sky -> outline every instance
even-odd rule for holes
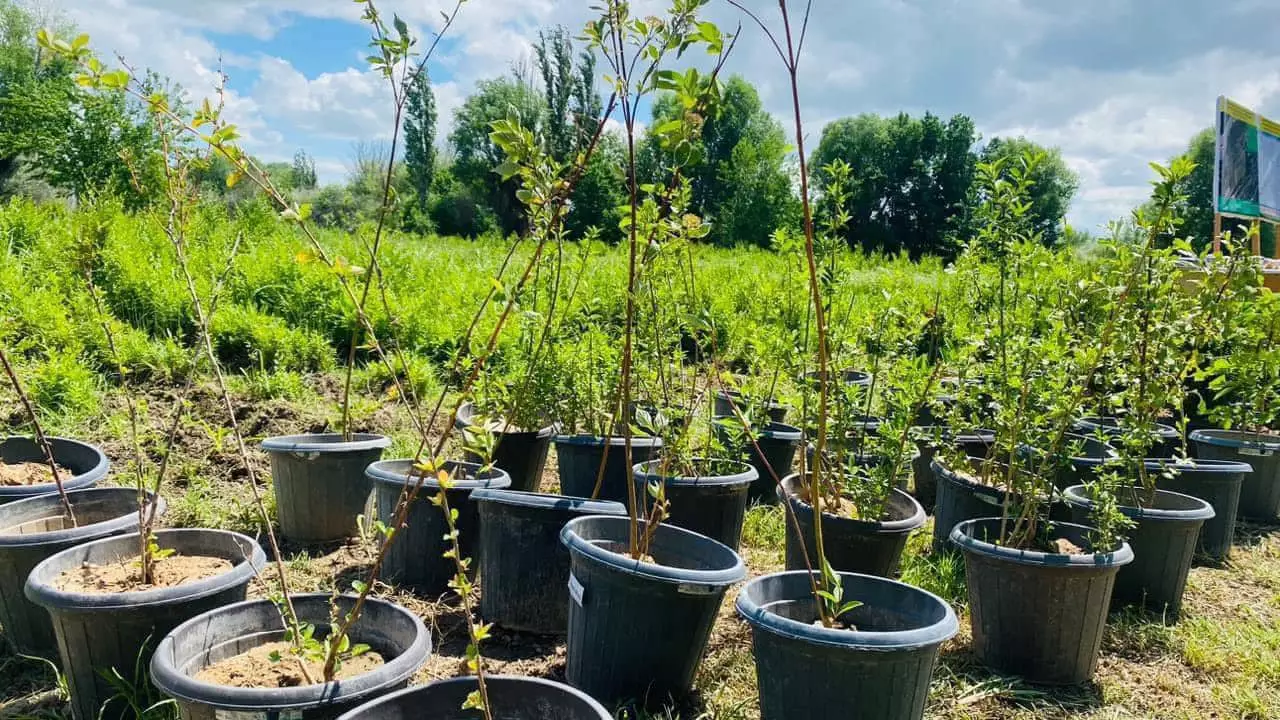
[[[1216,96],[1225,95],[1265,115],[1280,119],[1280,0],[812,0],[812,16],[800,72],[806,143],[814,148],[827,121],[858,113],[967,114],[984,138],[1019,135],[1060,149],[1081,183],[1067,219],[1077,228],[1096,232],[1109,220],[1123,216],[1148,196],[1152,161],[1164,162],[1184,149],[1193,133],[1212,124]],[[288,160],[299,147],[315,156],[321,181],[341,181],[350,167],[353,143],[389,139],[393,104],[385,80],[365,66],[369,30],[360,22],[361,6],[349,0],[24,0],[41,11],[60,14],[90,36],[95,50],[168,75],[196,99],[211,94],[220,64],[229,77],[226,114],[243,131],[245,148],[266,160]],[[563,23],[575,34],[592,14],[592,0],[467,0],[429,65],[444,137],[454,112],[478,81],[509,72],[515,63],[528,63],[539,29]],[[790,128],[790,98],[786,74],[763,33],[725,0],[709,0],[703,14],[730,32],[742,21],[741,36],[725,72],[741,74],[756,85],[767,108]],[[455,0],[382,0],[376,4],[387,17],[398,12],[419,37],[430,38]],[[777,25],[777,2],[744,0],[766,22]],[[653,0],[635,0],[636,13],[657,13],[663,5]],[[790,0],[797,13],[804,0]]]

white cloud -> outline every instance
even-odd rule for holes
[[[808,30],[801,80],[807,144],[813,148],[826,121],[862,112],[967,113],[986,137],[1019,133],[1044,144],[1058,145],[1081,177],[1081,188],[1070,214],[1074,223],[1091,228],[1123,213],[1146,196],[1150,160],[1163,161],[1183,148],[1192,133],[1211,123],[1214,97],[1223,93],[1264,113],[1280,117],[1280,52],[1265,40],[1280,35],[1280,17],[1273,0],[1099,0],[1069,3],[1020,0],[866,0],[858,3],[817,3]],[[208,33],[244,34],[267,40],[300,16],[359,22],[359,8],[348,0],[61,0],[68,15],[105,52],[118,51],[138,65],[156,68],[200,96],[209,91],[220,54]],[[250,151],[282,159],[292,153],[291,134],[303,133],[341,143],[388,136],[391,102],[382,80],[364,69],[360,46],[323,49],[350,62],[348,69],[307,77],[284,57],[224,57],[236,90],[228,95],[228,114],[244,129]],[[477,80],[506,72],[512,63],[527,57],[540,27],[563,22],[575,33],[590,13],[589,3],[548,0],[485,0],[466,3],[431,69],[443,139],[456,109]],[[743,74],[757,86],[766,105],[790,129],[790,95],[784,72],[762,32],[725,2],[713,2],[706,13],[728,31],[741,22],[743,35],[726,70]],[[384,0],[378,5],[387,18],[396,12],[415,28],[424,47],[456,0]],[[747,4],[776,28],[778,4],[772,0],[747,0]],[[633,2],[636,15],[660,12],[663,1]],[[340,167],[341,159],[317,157],[323,175]],[[261,74],[256,86],[234,78],[247,70]]]

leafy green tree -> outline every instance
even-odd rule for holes
[[[406,211],[411,226],[419,230],[430,229],[427,219],[428,205],[428,196],[432,186],[435,171],[436,151],[434,144],[437,115],[434,97],[425,68],[415,74],[408,85],[404,124],[405,146],[405,160],[409,181],[413,187],[414,203]]]
[[[656,133],[647,138],[643,150],[644,175],[652,181],[662,181],[670,175],[670,169],[679,164],[691,182],[693,210],[711,221],[711,241],[719,245],[750,244],[768,247],[773,230],[794,222],[799,217],[799,208],[785,165],[788,148],[782,127],[764,108],[754,87],[740,76],[732,76],[724,85],[714,112],[703,120],[698,144],[687,152],[693,156],[677,157],[660,146]],[[685,111],[676,101],[674,95],[663,95],[655,102],[653,116],[654,127],[677,121]]]
[[[620,208],[626,203],[624,166],[626,154],[622,139],[615,133],[605,132],[600,137],[596,150],[589,159],[582,176],[575,187],[570,208],[565,219],[565,228],[570,238],[580,239],[593,227],[599,229],[599,239],[612,243],[620,242],[622,237]]]
[[[488,205],[497,219],[499,229],[504,233],[518,232],[523,226],[524,220],[520,204],[515,197],[518,186],[516,179],[504,181],[493,171],[504,161],[504,152],[490,140],[491,122],[503,119],[514,119],[537,135],[542,130],[545,113],[545,101],[534,88],[512,79],[506,77],[480,81],[474,94],[468,97],[455,114],[454,128],[449,138],[455,157],[453,171],[458,181],[469,189],[472,197]]]
[[[299,190],[314,190],[317,186],[318,179],[314,160],[304,149],[299,149],[294,156],[290,172],[290,183],[293,188]]]
[[[980,162],[989,163],[1006,158],[1006,165],[1029,153],[1040,153],[1042,157],[1029,178],[1032,184],[1029,189],[1031,225],[1034,231],[1039,233],[1044,244],[1051,247],[1065,242],[1064,219],[1072,198],[1078,186],[1078,177],[1064,162],[1060,151],[1056,148],[1045,148],[1025,138],[1005,139],[996,137],[989,141],[980,154]]]
[[[849,218],[842,235],[851,246],[888,252],[908,251],[914,258],[926,254],[953,256],[968,233],[969,217],[968,202],[977,159],[972,150],[977,135],[971,119],[959,114],[945,122],[930,113],[915,119],[903,113],[893,118],[867,114],[837,120],[827,125],[812,159],[815,183],[820,192],[829,181],[823,169],[836,160],[842,160],[854,169],[845,206]]]
[[[594,86],[596,57],[587,51],[580,54],[576,63],[573,58],[573,45],[567,30],[562,26],[558,26],[549,33],[539,32],[539,43],[535,48],[537,67],[543,83],[543,94],[547,110],[544,133],[548,150],[554,158],[562,162],[567,161],[573,153],[583,150],[590,139],[602,110],[601,102]]]

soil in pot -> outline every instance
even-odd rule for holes
[[[0,461],[0,485],[14,487],[50,483],[54,483],[54,478],[47,463],[27,462],[9,463]],[[58,470],[60,480],[69,478],[74,475],[73,471],[55,462]]]
[[[195,675],[196,680],[226,687],[243,688],[277,688],[294,687],[310,684],[323,677],[324,660],[298,657],[290,643],[281,641],[268,643],[210,665]],[[377,651],[370,650],[343,660],[335,673],[335,680],[344,680],[369,673],[386,663]]]
[[[137,556],[118,562],[107,564],[85,563],[78,567],[65,570],[52,581],[53,586],[64,592],[94,594],[106,594],[132,592],[172,587],[216,576],[232,569],[233,563],[226,558],[194,555],[170,555],[156,560],[153,568],[154,582],[144,583],[141,574],[140,560]]]
[[[150,666],[152,682],[164,694],[176,700],[181,717],[191,720],[214,720],[227,717],[290,718],[297,720],[331,720],[367,701],[404,687],[431,654],[431,636],[417,615],[387,601],[369,597],[350,631],[351,644],[368,644],[370,652],[345,661],[339,670],[341,682],[270,685],[268,677],[232,678],[229,683],[211,681],[206,672],[213,666],[223,665],[215,674],[223,675],[227,662],[255,664],[264,655],[269,664],[271,649],[253,652],[265,646],[284,646],[286,629],[276,606],[269,600],[251,600],[214,608],[174,628],[160,640]],[[328,632],[332,614],[349,613],[356,599],[352,596],[317,593],[292,595],[292,604],[300,620],[315,626],[317,638]],[[373,659],[375,652],[382,661],[363,666],[361,658]]]
[[[910,533],[922,526],[927,518],[921,506],[907,493],[895,488],[887,502],[881,521],[864,521],[823,511],[824,546],[828,562],[837,571],[889,577],[896,573]],[[796,536],[795,523],[786,522],[786,564],[788,570],[804,570],[816,562],[816,541],[814,537],[814,514],[799,474],[792,474],[783,480],[779,493],[790,503],[803,537]]]
[[[0,437],[0,504],[58,491],[47,463],[47,459],[43,447],[30,437],[20,436]],[[111,464],[100,449],[92,445],[67,438],[47,437],[55,464],[59,467],[61,485],[67,491],[90,488],[107,474]]]

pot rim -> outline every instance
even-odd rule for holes
[[[642,481],[646,484],[654,479],[673,486],[702,487],[721,487],[748,486],[760,477],[758,470],[746,462],[713,458],[693,458],[693,462],[732,462],[739,468],[739,472],[725,475],[686,476],[680,475],[669,475],[650,471],[650,467],[660,467],[664,460],[651,460],[633,465],[632,470],[633,479],[638,482]]]
[[[496,435],[515,436],[528,435],[541,439],[550,437],[557,432],[559,424],[555,422],[551,422],[546,425],[535,429],[529,429],[514,427],[499,431],[493,431]],[[474,427],[475,408],[473,402],[467,401],[459,406],[454,423],[456,429],[463,429]]]
[[[942,608],[943,617],[934,623],[909,630],[889,631],[873,631],[827,628],[786,618],[755,601],[751,596],[751,592],[765,582],[782,577],[805,576],[809,571],[800,570],[768,574],[753,578],[740,590],[735,601],[735,610],[751,625],[794,640],[815,644],[853,649],[909,651],[941,644],[955,635],[959,628],[958,619],[951,605],[933,593],[896,580],[865,574],[839,572],[844,587],[849,588],[851,584],[879,584],[893,586],[928,598]]]
[[[384,435],[372,433],[355,433],[350,441],[344,439],[341,433],[309,433],[303,434],[270,437],[263,440],[261,444],[262,449],[270,453],[312,453],[331,454],[379,449],[390,447],[391,439]]]
[[[558,445],[589,446],[604,446],[606,443],[612,447],[625,447],[626,439],[622,436],[601,436],[589,434],[556,434],[553,438],[554,443]],[[631,439],[632,446],[651,447],[662,447],[662,438],[655,436],[641,436],[633,435]]]
[[[97,455],[97,463],[87,471],[65,478],[61,478],[64,491],[68,491],[89,488],[107,475],[111,465],[110,461],[100,448],[90,443],[61,436],[47,436],[55,461],[58,461],[57,444],[77,445]],[[0,498],[8,497],[25,499],[29,497],[58,492],[58,483],[49,482],[31,485],[0,487]],[[0,445],[12,441],[21,441],[35,442],[30,436],[18,435],[0,436]]]
[[[1253,472],[1252,466],[1241,461],[1180,458],[1147,458],[1143,461],[1147,470],[1159,472],[1170,470],[1179,475],[1214,474],[1224,473],[1229,474],[1245,474]],[[1120,458],[1109,458],[1105,459],[1077,457],[1070,460],[1073,464],[1086,468],[1096,468],[1106,464],[1119,462]]]
[[[461,469],[470,473],[469,476],[453,479],[453,490],[471,490],[483,488],[492,488],[499,489],[509,487],[511,483],[510,475],[496,466],[482,473],[478,473],[483,466],[478,463],[451,460],[443,462],[443,468],[450,470]],[[371,463],[365,468],[364,475],[377,485],[403,488],[409,479],[408,471],[400,472],[392,469],[398,465],[405,464],[411,469],[415,460],[408,458],[394,458]],[[421,487],[439,489],[439,484],[434,476],[423,476]]]
[[[989,444],[994,444],[996,437],[996,431],[983,428],[970,428],[957,432],[948,425],[913,425],[910,430],[915,431],[931,432],[940,428],[943,432],[943,440],[956,443],[967,442],[983,442]],[[933,437],[915,438],[916,440],[932,440]]]
[[[1280,451],[1280,437],[1273,434],[1260,434],[1239,430],[1207,429],[1201,429],[1190,432],[1189,439],[1194,442],[1199,442],[1208,445],[1238,449],[1244,448],[1267,451]]]
[[[1091,434],[1096,431],[1101,430],[1104,435],[1110,435],[1119,428],[1101,421],[1116,420],[1116,418],[1101,416],[1085,416],[1080,418],[1073,423],[1073,429],[1080,433]],[[1156,436],[1165,439],[1180,437],[1177,428],[1169,424],[1156,422],[1154,426]]]
[[[547,493],[540,493],[514,490],[503,488],[480,488],[473,491],[470,497],[472,501],[537,509],[561,511],[595,515],[626,515],[626,509],[623,503]]]
[[[339,716],[336,720],[358,720],[368,711],[385,703],[394,703],[402,697],[425,693],[434,688],[447,685],[475,684],[474,676],[467,675],[433,681],[427,684],[405,688],[371,700]],[[610,718],[614,717],[596,700],[580,690],[566,684],[543,678],[509,675],[486,675],[486,682],[510,683],[524,685],[537,685],[551,688],[558,692],[565,694],[586,705],[601,718]]]
[[[1211,520],[1216,514],[1212,505],[1203,499],[1169,490],[1156,489],[1156,495],[1174,497],[1197,506],[1195,509],[1177,510],[1120,505],[1118,509],[1128,517],[1146,520],[1173,522],[1197,522]],[[1086,485],[1075,485],[1063,490],[1064,500],[1070,504],[1092,510],[1094,502],[1086,495]]]
[[[910,532],[923,526],[928,516],[919,502],[909,493],[894,486],[889,494],[909,501],[913,511],[909,517],[900,520],[880,521],[861,520],[833,514],[825,510],[821,513],[825,518],[864,525],[878,533],[893,534]],[[800,476],[800,473],[791,473],[783,478],[776,491],[780,499],[786,502],[796,502],[812,514],[812,506],[802,497],[791,492],[792,487]]]
[[[415,636],[411,644],[390,661],[365,674],[339,681],[287,688],[234,688],[196,680],[179,669],[172,660],[175,637],[195,626],[209,623],[214,617],[235,613],[251,605],[272,604],[269,599],[250,599],[211,610],[182,623],[165,636],[156,647],[150,666],[153,683],[166,694],[178,699],[233,710],[273,710],[312,707],[358,697],[410,679],[431,653],[433,642],[421,619],[414,613],[394,603],[373,597],[367,597],[364,604],[388,606],[408,617],[415,629]],[[331,596],[325,593],[294,594],[291,599],[296,603],[301,600],[318,600],[328,606]]]
[[[1130,563],[1135,556],[1127,541],[1122,543],[1118,549],[1105,553],[1063,554],[1011,548],[997,545],[980,539],[970,533],[975,527],[988,524],[1000,525],[1001,517],[987,517],[968,520],[957,524],[952,530],[949,537],[952,542],[963,550],[1017,564],[1047,567],[1081,569],[1116,568]],[[1062,522],[1054,522],[1055,528],[1070,528],[1083,531],[1092,530],[1088,526]]]
[[[715,398],[727,401],[741,400],[744,399],[744,394],[740,391],[734,390],[718,389],[715,393]],[[790,409],[789,406],[781,402],[775,398],[768,398],[764,403],[763,407],[767,410]]]
[[[727,587],[744,579],[747,574],[747,568],[740,554],[722,543],[693,531],[662,523],[654,534],[680,535],[693,542],[712,543],[735,560],[734,565],[710,570],[699,570],[673,567],[634,559],[626,555],[608,550],[585,538],[577,532],[577,527],[588,521],[602,520],[612,524],[630,522],[629,518],[613,516],[583,516],[569,521],[560,531],[560,540],[571,552],[576,551],[614,569],[657,581],[676,584],[692,584]]]
[[[770,421],[760,427],[758,437],[799,443],[803,438],[803,429],[783,422]],[[721,420],[737,418],[733,415],[716,415],[712,418],[713,423]]]
[[[79,544],[124,530],[136,528],[138,524],[138,512],[135,503],[133,508],[117,517],[97,522],[59,530],[25,534],[9,534],[0,532],[0,548],[14,548],[50,544],[59,544],[73,541]],[[74,502],[77,497],[87,493],[128,495],[136,498],[137,489],[125,487],[102,487],[68,491],[66,496]],[[23,504],[36,505],[41,503],[54,502],[56,508],[60,508],[60,498],[54,494],[34,496],[3,505],[4,510],[22,509]],[[159,503],[155,511],[158,518],[167,511],[167,502],[161,497],[148,493],[154,503]],[[33,518],[30,522],[40,518]]]
[[[252,548],[245,558],[234,562],[231,569],[212,577],[169,587],[146,590],[109,593],[90,593],[62,591],[53,586],[51,577],[46,580],[41,576],[49,572],[69,553],[80,551],[89,546],[111,543],[128,544],[129,549],[135,547],[140,535],[136,532],[124,535],[115,535],[79,544],[56,553],[42,561],[32,570],[25,583],[24,589],[26,597],[33,602],[52,611],[94,611],[186,602],[225,591],[236,585],[248,582],[266,566],[265,552],[257,541],[245,535],[228,530],[205,528],[173,528],[156,530],[154,534],[160,539],[175,535],[217,534],[232,537],[243,548]]]

